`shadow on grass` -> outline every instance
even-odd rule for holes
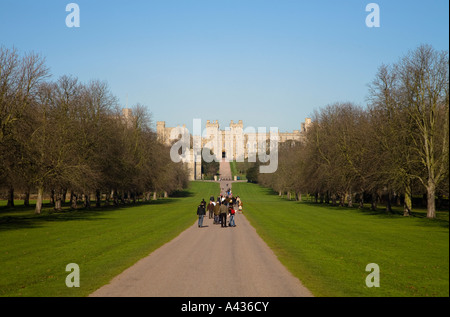
[[[171,197],[176,198],[182,198],[191,197],[195,196],[194,193],[188,190],[179,190],[172,193]]]
[[[317,208],[323,208],[327,210],[346,211],[352,211],[362,215],[373,216],[380,218],[393,219],[397,218],[399,219],[414,218],[422,220],[418,224],[422,226],[436,226],[449,229],[449,210],[436,210],[436,219],[430,219],[426,217],[426,210],[418,209],[412,211],[409,217],[403,216],[403,207],[393,206],[390,213],[386,212],[385,206],[379,207],[375,210],[373,210],[369,207],[359,208],[355,202],[354,207],[350,207],[321,203],[310,201],[302,201],[290,200],[284,197],[280,197],[277,192],[270,188],[264,187],[260,187],[264,190],[263,195],[268,196],[278,196],[280,200],[295,203],[306,205]]]
[[[34,214],[34,210],[30,208],[29,212],[18,215],[14,215],[0,216],[0,232],[10,230],[27,229],[40,227],[43,223],[50,222],[82,220],[101,220],[100,216],[104,216],[107,212],[107,209],[99,210],[80,209],[74,210],[68,210],[64,209],[61,211],[55,211],[43,210],[41,214],[38,215]]]
[[[110,205],[99,207],[94,207],[88,208],[80,207],[76,209],[72,209],[68,204],[64,205],[61,211],[54,210],[53,205],[48,203],[43,205],[41,214],[34,214],[35,204],[28,206],[19,205],[13,208],[7,207],[0,207],[0,232],[10,230],[16,230],[40,227],[43,223],[52,222],[59,222],[81,220],[98,221],[104,219],[109,213],[130,208],[157,205],[165,205],[175,203],[178,198],[184,198],[194,196],[193,192],[187,191],[179,191],[169,198],[155,200],[144,202],[129,203],[116,206]]]
[[[437,211],[437,218],[433,219],[426,218],[426,211],[413,211],[410,216],[405,217],[403,214],[403,209],[398,207],[393,207],[392,212],[388,213],[384,207],[379,207],[375,210],[373,210],[369,207],[360,208],[357,206],[353,207],[339,206],[340,205],[333,206],[330,204],[303,201],[297,203],[312,206],[316,208],[323,208],[328,210],[333,209],[337,211],[350,211],[355,212],[360,215],[370,216],[374,216],[379,218],[392,219],[399,219],[416,218],[422,220],[418,223],[422,226],[436,226],[445,228],[449,229],[449,218],[448,211]]]

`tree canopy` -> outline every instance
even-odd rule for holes
[[[148,197],[149,192],[162,192],[169,193],[187,187],[188,173],[183,165],[174,163],[170,160],[168,147],[159,143],[152,128],[151,114],[145,106],[138,104],[132,107],[131,112],[124,112],[105,81],[93,80],[83,84],[76,77],[64,75],[54,81],[50,81],[50,73],[45,64],[45,59],[33,53],[21,56],[16,49],[8,49],[0,47],[0,183],[1,189],[8,191],[9,204],[14,205],[14,190],[19,191],[26,196],[32,193],[37,193],[36,213],[40,213],[44,193],[51,195],[56,209],[61,209],[61,201],[69,191],[74,200],[76,208],[76,199],[84,198],[85,205],[89,206],[93,194],[99,206],[102,195],[106,195],[107,201],[117,204],[125,200],[135,200],[138,195]]]
[[[449,60],[448,51],[437,51],[427,45],[422,45],[410,52],[393,65],[381,65],[372,83],[369,84],[368,105],[364,108],[349,102],[332,104],[315,111],[312,126],[308,129],[305,142],[279,148],[279,168],[275,174],[260,174],[258,179],[261,184],[272,187],[279,192],[295,192],[298,196],[302,192],[314,194],[317,199],[353,205],[353,199],[357,198],[361,206],[366,196],[371,198],[373,209],[380,197],[387,201],[387,210],[390,211],[390,202],[394,196],[403,200],[405,216],[410,214],[412,206],[411,201],[413,194],[425,194],[427,203],[427,217],[435,218],[435,197],[449,196]]]

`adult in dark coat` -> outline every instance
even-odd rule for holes
[[[201,228],[203,223],[203,218],[205,215],[206,214],[205,205],[201,203],[198,207],[197,210],[197,214],[199,218],[198,223],[198,227]]]
[[[214,205],[213,201],[210,201],[207,207],[207,209],[209,213],[209,219],[213,218],[214,209]]]
[[[224,203],[221,203],[220,210],[221,223],[221,227],[227,227],[226,222],[228,209],[226,203],[222,202]]]

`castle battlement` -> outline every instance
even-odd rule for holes
[[[247,159],[250,152],[258,148],[257,142],[261,140],[257,135],[257,131],[255,128],[253,133],[244,130],[243,120],[239,120],[236,124],[232,119],[229,126],[221,130],[218,120],[213,121],[207,120],[204,131],[208,137],[202,137],[200,142],[202,148],[211,144],[215,137],[219,140],[220,144],[216,144],[218,148],[222,149],[222,153],[216,153],[216,155],[228,158],[234,160]],[[279,143],[290,141],[297,142],[303,142],[307,131],[312,123],[311,118],[307,118],[300,125],[300,130],[294,130],[291,132],[279,132],[277,137]],[[157,121],[157,137],[160,142],[169,145],[176,141],[170,139],[170,134],[174,127],[166,127],[166,121]],[[192,162],[190,167],[191,171],[191,180],[201,179],[201,168],[196,163]],[[268,142],[270,138],[270,132],[267,132],[264,138],[264,142]]]

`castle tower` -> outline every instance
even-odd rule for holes
[[[122,111],[122,116],[127,127],[131,127],[132,123],[132,109],[128,108],[123,108]]]
[[[132,109],[128,108],[123,108],[122,111],[122,113],[125,119],[127,119],[131,118],[132,114]]]
[[[164,143],[166,142],[166,136],[165,121],[158,121],[157,124],[157,138],[159,142]]]
[[[231,152],[232,150],[232,154],[230,157],[234,160],[236,160],[243,161],[245,153],[243,129],[243,121],[239,119],[238,123],[234,123],[233,119],[232,121],[231,119],[230,128],[230,137],[229,142],[231,142],[230,147],[229,145]]]
[[[312,123],[312,119],[310,118],[305,118],[305,122],[303,123],[301,123],[301,132],[303,132],[303,133],[307,131],[311,125]]]
[[[216,158],[220,158],[222,154],[222,139],[221,135],[222,135],[220,130],[218,120],[213,121],[207,120],[206,127],[206,137],[202,138],[202,147],[206,147],[213,151]]]

